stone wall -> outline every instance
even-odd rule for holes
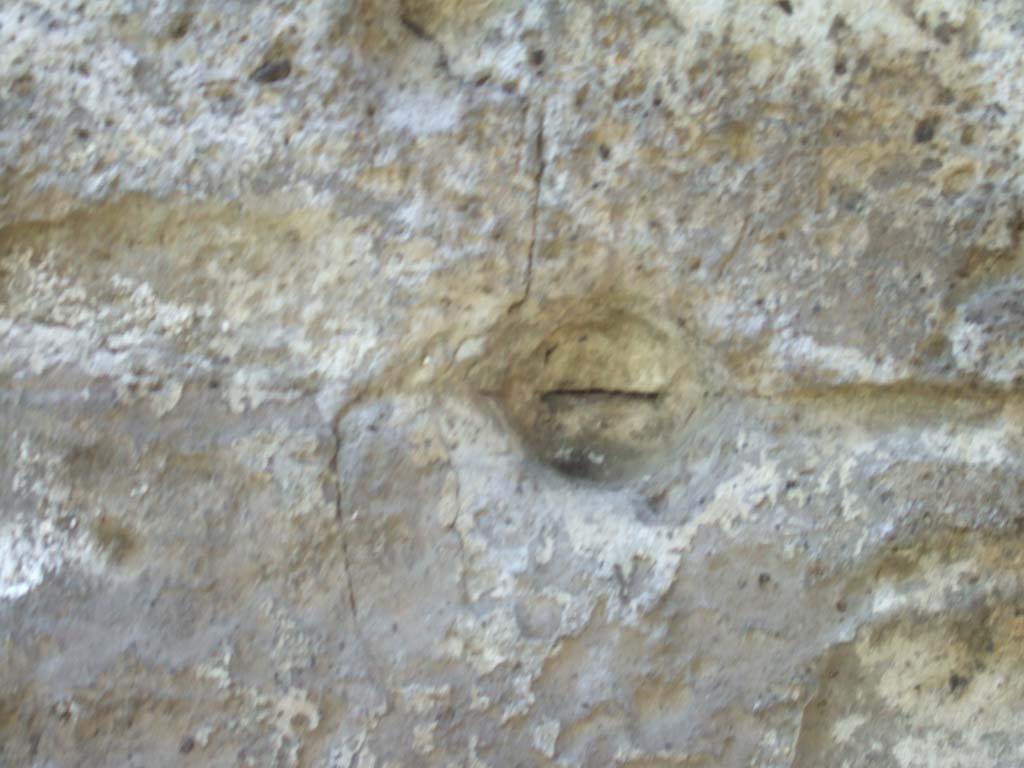
[[[1007,768],[1024,764],[1024,271],[1024,3],[1019,0],[569,0],[5,0],[0,7],[0,723],[0,766],[600,767]]]

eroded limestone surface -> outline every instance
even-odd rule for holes
[[[313,0],[298,2],[8,0],[0,5],[0,661],[0,766],[302,766],[312,768],[490,766],[1007,768],[1024,764],[1024,622],[1024,180],[1024,6],[1018,0],[760,1]]]

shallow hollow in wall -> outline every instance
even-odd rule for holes
[[[676,325],[632,308],[627,300],[588,300],[566,312],[542,314],[528,326],[505,333],[492,346],[492,357],[504,361],[494,393],[513,428],[536,459],[567,476],[598,481],[617,481],[652,470],[665,460],[684,438],[687,427],[708,396],[693,342]]]

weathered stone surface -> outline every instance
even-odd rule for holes
[[[27,766],[654,766],[1017,766],[1021,763],[1024,455],[1024,7],[1019,0],[759,1],[312,0],[301,2],[7,0],[0,8],[0,528],[0,765]]]

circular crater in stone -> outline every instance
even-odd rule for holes
[[[550,330],[530,334],[507,368],[500,394],[504,410],[524,442],[540,460],[568,476],[599,481],[621,480],[653,468],[682,439],[684,430],[705,397],[694,348],[688,339],[624,309],[604,309],[561,320]]]

